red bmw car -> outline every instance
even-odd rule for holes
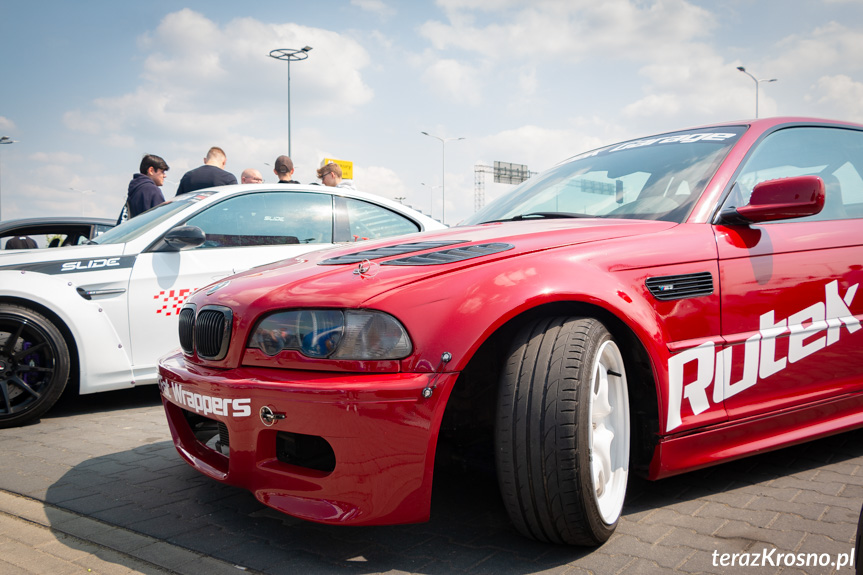
[[[418,522],[428,519],[436,455],[454,450],[469,458],[493,457],[503,500],[518,531],[544,542],[599,545],[611,535],[621,514],[630,472],[656,479],[863,426],[863,296],[856,295],[863,276],[863,126],[814,119],[774,118],[677,131],[621,143],[579,155],[528,181],[455,228],[316,253],[250,270],[190,296],[180,315],[181,350],[161,359],[160,389],[176,447],[187,463],[214,479],[251,490],[265,505],[298,517],[332,524],[371,525]]]

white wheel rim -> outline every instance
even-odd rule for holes
[[[592,374],[589,412],[591,421],[589,442],[592,479],[595,499],[602,518],[609,526],[618,520],[622,509],[628,476],[630,432],[627,386],[623,360],[618,348],[612,341],[606,341],[601,346],[597,354]]]

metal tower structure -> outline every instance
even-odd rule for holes
[[[514,164],[503,162],[495,161],[493,166],[485,164],[481,162],[476,162],[474,169],[475,178],[474,201],[474,212],[478,211],[484,207],[485,201],[485,174],[493,174],[495,183],[519,184],[538,172],[530,172],[526,165]]]

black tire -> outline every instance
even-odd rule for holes
[[[18,305],[0,304],[0,428],[14,427],[38,418],[54,405],[65,388],[70,373],[70,356],[67,344],[59,330],[49,319],[33,310]]]
[[[614,531],[621,513],[629,468],[630,425],[628,395],[623,359],[611,335],[601,322],[591,318],[563,318],[542,318],[525,327],[514,340],[501,380],[495,434],[496,462],[501,494],[510,517],[519,532],[528,537],[549,543],[594,546],[604,543]]]

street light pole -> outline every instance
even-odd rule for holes
[[[424,183],[421,183],[421,185],[430,188],[430,209],[429,216],[433,218],[433,200],[434,190],[441,186],[434,186],[428,185]]]
[[[460,137],[442,138],[428,133],[422,130],[422,134],[436,139],[440,141],[442,145],[442,202],[443,201],[441,223],[445,223],[445,144],[449,141],[453,141],[464,140],[464,137]]]
[[[742,66],[738,66],[737,69],[748,76],[754,81],[756,90],[755,95],[755,118],[758,119],[759,87],[759,82],[776,82],[778,79],[759,79],[750,73]]]
[[[2,221],[2,157],[0,154],[0,221]],[[11,144],[18,142],[13,140],[7,136],[2,136],[0,139],[0,145]]]
[[[84,198],[85,194],[92,194],[96,191],[92,189],[86,190],[78,190],[73,187],[68,188],[74,192],[81,192],[82,196],[81,197],[82,217],[86,216],[85,215],[85,207]]]
[[[306,46],[301,49],[275,49],[270,52],[269,56],[278,60],[287,61],[288,65],[287,73],[288,85],[288,157],[292,156],[291,143],[291,116],[290,93],[290,63],[293,61],[299,61],[308,58],[308,53],[313,47]]]

